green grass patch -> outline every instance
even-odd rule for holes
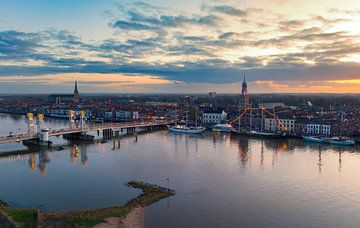
[[[131,181],[126,184],[130,187],[142,189],[143,193],[137,197],[128,201],[125,205],[112,207],[88,210],[83,210],[64,212],[45,212],[38,215],[36,209],[19,209],[11,208],[1,201],[0,202],[0,208],[19,225],[23,228],[36,228],[38,224],[43,227],[92,227],[100,223],[104,223],[107,218],[116,217],[124,217],[130,213],[130,211],[138,207],[144,207],[160,200],[171,196],[176,193],[172,190],[155,185],[148,184],[143,182]]]
[[[17,209],[8,207],[5,207],[4,209],[3,207],[3,211],[17,223],[20,227],[25,228],[36,228],[37,226],[37,211],[34,209]]]

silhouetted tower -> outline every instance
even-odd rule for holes
[[[249,99],[247,87],[247,84],[246,79],[244,74],[244,79],[242,85],[242,90],[240,98],[240,108],[241,110],[245,110],[245,109],[249,108]]]
[[[73,98],[74,103],[78,103],[80,98],[79,95],[77,84],[77,81],[75,81],[75,86]]]

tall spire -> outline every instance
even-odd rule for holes
[[[80,99],[79,97],[79,93],[77,85],[77,79],[75,82],[75,87],[74,91],[73,100],[74,103],[78,103]]]
[[[245,74],[244,72],[244,77],[242,85],[243,89],[245,87],[247,87],[246,76],[245,78]]]
[[[77,79],[75,82],[75,86],[74,93],[78,93],[77,83]]]

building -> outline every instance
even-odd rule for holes
[[[265,131],[271,132],[275,132],[281,130],[281,131],[285,131],[289,133],[294,133],[295,131],[295,118],[292,116],[285,116],[283,117],[276,118],[270,117],[266,117],[264,121],[264,127]]]
[[[247,84],[245,76],[244,75],[244,79],[242,85],[242,91],[240,97],[239,103],[240,107],[240,110],[244,110],[248,108],[249,108],[249,99],[247,87]]]
[[[51,94],[53,95],[49,95],[48,100],[51,103],[60,104],[68,102],[73,102],[74,98],[75,97],[71,94]]]
[[[316,135],[330,135],[331,133],[331,126],[327,124],[313,123],[309,123],[307,124],[306,133]]]
[[[59,104],[66,103],[70,102],[77,103],[80,101],[80,97],[77,85],[77,81],[75,81],[75,86],[74,93],[72,94],[53,94],[49,95],[48,100],[50,103],[54,103]]]
[[[283,103],[277,102],[271,102],[269,103],[264,103],[263,102],[262,107],[266,109],[269,109],[274,110],[272,109],[279,107],[284,108],[288,107]]]
[[[107,119],[109,119],[113,118],[113,112],[111,111],[106,111],[105,113],[104,111],[103,117]]]
[[[116,119],[123,121],[130,121],[134,120],[139,119],[139,113],[136,111],[129,111],[119,110],[115,112],[115,115]]]
[[[211,98],[215,98],[217,94],[216,92],[209,92],[209,97]]]
[[[202,118],[202,122],[205,124],[217,124],[225,122],[227,119],[227,113],[223,110],[203,110]]]

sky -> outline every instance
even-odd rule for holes
[[[206,93],[212,91],[220,93],[239,93],[244,74],[247,80],[249,93],[360,93],[360,0],[323,0],[319,1],[309,0],[156,0],[148,1],[110,0],[0,0],[0,94],[9,93],[69,93],[73,91],[74,80],[78,80],[80,92],[115,93]]]

